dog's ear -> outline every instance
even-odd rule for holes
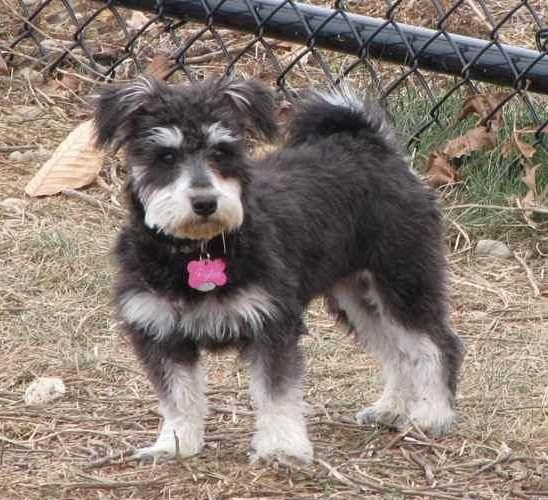
[[[131,133],[132,127],[132,120],[143,106],[157,95],[160,85],[155,79],[148,77],[140,77],[133,82],[123,85],[108,85],[94,100],[95,113],[94,118],[96,133],[96,143],[98,147],[111,147],[117,149],[124,144]]]
[[[275,118],[275,109],[276,105],[274,93],[262,82],[255,80],[246,81],[242,80],[225,79],[220,82],[220,91],[224,98],[232,110],[250,132],[257,137],[263,138],[270,141],[274,140],[278,135],[278,127]]]

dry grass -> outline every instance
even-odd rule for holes
[[[0,81],[0,131],[0,204],[8,198],[20,200],[0,206],[0,404],[0,499],[32,499],[183,498],[194,499],[263,498],[338,499],[367,498],[548,499],[548,302],[535,296],[522,264],[514,260],[477,259],[461,244],[450,257],[453,320],[467,347],[457,403],[459,422],[444,439],[431,440],[413,429],[401,434],[378,428],[357,426],[351,419],[355,412],[378,395],[381,385],[377,364],[366,354],[357,350],[351,340],[336,330],[318,302],[311,307],[306,317],[312,335],[304,340],[307,362],[305,396],[310,405],[310,429],[317,459],[310,467],[279,463],[248,466],[246,455],[252,429],[245,368],[232,354],[208,358],[210,414],[208,418],[206,448],[198,458],[150,464],[127,460],[132,447],[153,441],[158,423],[155,396],[124,339],[119,335],[108,300],[112,272],[108,253],[121,220],[116,213],[61,196],[31,201],[23,196],[23,186],[39,164],[38,144],[46,155],[87,112],[81,98],[92,88],[85,83],[76,92],[33,81],[19,72]],[[67,384],[67,394],[61,400],[41,408],[26,407],[21,399],[25,388],[36,376],[60,376]],[[546,280],[547,261],[534,252],[535,243],[547,237],[539,234],[536,240],[512,241],[512,248],[523,254],[534,251],[526,261],[537,281]],[[87,192],[108,207],[117,201],[105,190],[95,186]],[[13,161],[7,157],[12,150],[35,152],[28,161]],[[455,244],[456,227],[448,222],[449,241]],[[33,118],[23,105],[41,109]],[[104,179],[112,185],[115,181],[108,170]],[[5,20],[0,15],[0,34]]]

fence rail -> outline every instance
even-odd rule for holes
[[[521,98],[536,129],[536,144],[541,144],[548,133],[548,121],[531,98],[530,92],[548,93],[548,26],[545,22],[548,8],[544,0],[503,0],[506,9],[494,15],[487,0],[404,0],[387,1],[384,13],[378,9],[380,2],[334,1],[331,8],[285,0],[123,0],[114,1],[68,0],[19,0],[20,10],[13,13],[20,21],[21,29],[10,42],[11,56],[31,56],[41,61],[51,70],[74,60],[96,79],[130,77],[145,70],[155,50],[168,51],[170,65],[164,75],[167,79],[183,73],[189,79],[200,77],[211,69],[207,66],[213,58],[221,59],[223,71],[229,72],[245,64],[250,54],[260,54],[264,76],[274,79],[280,89],[290,95],[296,70],[306,65],[313,67],[314,79],[335,85],[359,69],[367,87],[376,89],[381,99],[386,99],[410,83],[429,101],[429,110],[414,127],[413,140],[438,120],[440,112],[450,97],[463,87],[477,93],[477,80],[509,87],[513,89],[491,114],[516,96]],[[431,10],[427,27],[410,25],[399,21],[401,12],[413,12],[426,6]],[[450,32],[465,15],[479,23],[484,38],[474,38],[465,34]],[[525,18],[525,35],[518,41],[529,47],[505,43],[516,18]],[[46,21],[59,12],[67,29],[63,33],[51,28]],[[127,8],[145,12],[147,16],[135,25]],[[442,84],[432,79],[431,72],[450,75]],[[246,33],[246,38],[235,43],[231,34],[236,31]],[[383,18],[364,15],[372,5]],[[379,68],[377,60],[398,64]],[[344,54],[343,60],[333,57],[335,53]],[[99,28],[106,24],[109,29],[106,33]],[[289,47],[280,45],[281,40],[290,43]]]

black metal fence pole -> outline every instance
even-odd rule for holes
[[[315,46],[355,55],[365,47],[367,56],[452,75],[465,76],[473,79],[548,94],[548,53],[501,44],[493,40],[484,40],[398,23],[345,12],[333,15],[333,10],[300,3],[275,0],[162,0],[161,5],[165,15],[203,22],[213,22],[215,26],[253,33],[261,30],[262,35],[293,42],[308,43],[312,40]],[[145,11],[155,11],[158,3],[153,0],[117,0],[114,4]],[[257,18],[261,20],[261,24],[257,26]],[[359,33],[360,39],[356,39],[355,33]]]

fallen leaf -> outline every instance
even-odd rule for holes
[[[73,74],[69,73],[65,73],[60,80],[56,80],[59,86],[66,89],[74,91],[78,90],[82,82],[82,80]]]
[[[9,69],[5,60],[1,54],[0,55],[0,74],[7,75],[9,74]]]
[[[492,148],[495,146],[497,138],[497,134],[495,129],[484,126],[477,126],[464,134],[448,142],[442,152],[450,158],[460,158],[472,152]]]
[[[126,25],[129,30],[138,31],[142,29],[149,21],[149,18],[143,13],[138,11],[134,11],[130,18],[127,20]]]
[[[541,285],[540,290],[540,295],[543,297],[548,297],[548,284],[543,284],[545,285]]]
[[[432,151],[428,159],[426,171],[428,182],[431,186],[438,187],[445,185],[450,185],[458,181],[458,174],[449,162],[446,156],[436,151]]]
[[[30,196],[39,196],[55,194],[66,188],[78,188],[89,184],[95,179],[99,172],[102,162],[102,155],[94,146],[94,127],[92,119],[77,126],[56,149],[49,160],[44,164],[26,186],[24,191]]]
[[[522,214],[525,220],[530,227],[534,229],[537,227],[537,223],[532,219],[533,215],[533,210],[536,206],[534,195],[531,190],[522,198],[516,198],[516,204],[519,208],[523,210]]]
[[[535,155],[536,151],[535,147],[521,140],[520,136],[528,133],[532,133],[528,130],[515,130],[513,134],[514,141],[517,148],[523,157],[527,159],[531,159]]]
[[[501,146],[501,154],[504,159],[506,159],[510,158],[514,149],[513,137],[509,137]]]
[[[509,92],[493,92],[495,93],[483,94],[476,94],[469,97],[464,101],[461,112],[458,118],[459,121],[465,118],[471,114],[477,114],[479,117],[478,125],[497,108],[499,104],[512,94]],[[502,122],[502,108],[500,108],[489,118],[488,122],[491,126],[491,128],[499,128]]]
[[[524,173],[520,180],[527,186],[528,190],[524,197],[516,199],[516,203],[519,208],[524,209],[523,216],[529,226],[533,228],[537,228],[537,224],[533,219],[533,209],[539,207],[540,203],[539,202],[536,181],[536,173],[540,165],[532,166],[528,164],[524,164]]]
[[[538,193],[537,189],[536,180],[536,173],[540,165],[531,166],[524,163],[524,174],[521,178],[522,181],[533,194],[535,198]]]
[[[114,18],[114,17],[111,10],[107,8],[106,7],[97,17],[96,15],[96,20],[98,20],[102,22],[106,22],[109,21]]]
[[[156,79],[163,80],[167,77],[168,73],[171,71],[173,64],[167,55],[161,53],[157,53],[152,59],[145,69],[145,73],[156,78]]]
[[[536,151],[535,147],[525,141],[521,140],[521,136],[528,134],[532,134],[537,131],[534,129],[515,129],[511,137],[502,145],[501,151],[504,158],[509,158],[513,150],[516,150],[524,158],[529,160],[535,155]]]

